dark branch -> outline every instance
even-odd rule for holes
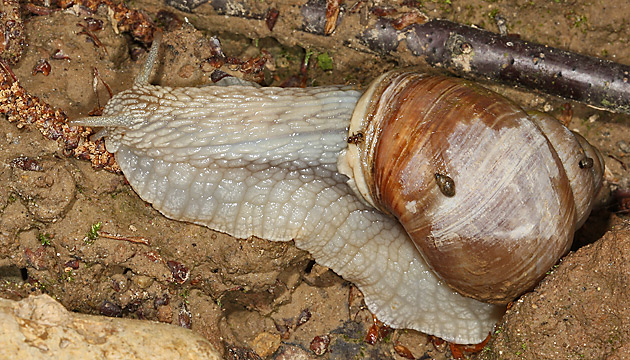
[[[406,36],[407,47],[416,55],[424,57],[429,64],[445,68],[461,76],[488,79],[498,82],[522,86],[582,102],[598,108],[603,108],[611,111],[630,113],[630,66],[529,42],[510,36],[503,36],[487,31],[442,20],[433,20],[424,24],[411,26],[412,30]]]

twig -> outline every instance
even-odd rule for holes
[[[115,240],[123,241],[127,241],[133,243],[137,243],[146,245],[150,245],[151,243],[149,239],[142,237],[131,237],[114,234],[108,232],[102,231],[98,231],[98,235],[104,238]]]
[[[412,30],[407,35],[406,39],[409,49],[416,55],[424,57],[429,64],[448,69],[464,77],[484,78],[503,83],[522,86],[582,102],[595,107],[617,112],[630,113],[630,66],[525,41],[509,36],[502,36],[488,31],[443,20],[432,20],[424,24],[411,26]]]

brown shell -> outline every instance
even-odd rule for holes
[[[561,159],[544,133],[521,108],[497,94],[461,79],[404,72],[392,72],[382,77],[365,95],[369,97],[361,124],[351,126],[351,131],[361,131],[364,141],[348,145],[359,147],[360,166],[374,204],[399,219],[430,266],[450,286],[462,294],[490,303],[506,303],[533,287],[570,247],[577,220],[573,191]],[[579,195],[592,198],[596,185]],[[579,208],[578,212],[582,217],[585,210]],[[591,180],[591,184],[599,184],[597,180]]]

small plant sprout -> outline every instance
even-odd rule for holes
[[[86,235],[85,242],[87,244],[91,244],[100,236],[99,232],[102,226],[102,222],[98,221],[100,222],[94,223],[96,224],[91,225],[90,229]]]
[[[38,235],[38,240],[41,242],[42,246],[49,246],[51,245],[50,241],[52,237],[52,235],[48,233],[41,233],[39,234]]]

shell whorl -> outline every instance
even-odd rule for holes
[[[530,112],[530,117],[544,133],[560,158],[570,182],[576,207],[576,223],[575,228],[579,229],[584,223],[588,217],[594,204],[594,196],[598,191],[602,184],[604,168],[604,161],[601,153],[579,134],[572,131],[561,124],[558,120],[547,114],[538,112]]]
[[[565,151],[559,155],[547,137],[556,135],[546,133],[519,107],[501,96],[464,80],[440,76],[431,76],[400,71],[386,74],[377,80],[366,93],[355,110],[349,134],[361,133],[363,141],[350,145],[342,161],[357,183],[353,187],[361,194],[368,193],[366,201],[398,218],[431,268],[450,286],[465,295],[489,303],[506,303],[534,286],[570,247],[575,228],[590,211],[590,201],[600,182],[592,177],[602,166],[597,157],[594,171],[571,172],[569,177],[562,162],[579,152],[583,158],[585,152],[575,140],[570,145],[580,150]],[[447,192],[437,181],[441,178],[451,179],[455,186]],[[579,188],[584,183],[590,184],[584,191],[572,189],[571,181]],[[575,194],[587,200],[578,204],[576,216]],[[587,180],[575,181],[583,173],[588,173]]]

